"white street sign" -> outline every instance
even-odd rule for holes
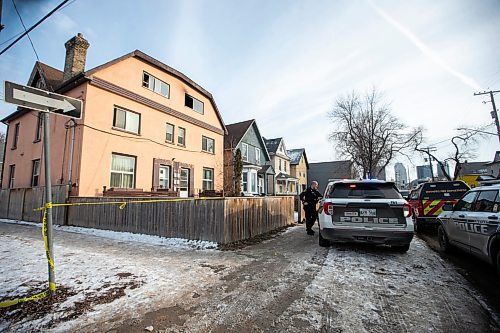
[[[5,101],[9,103],[15,104],[26,108],[59,114],[73,118],[81,118],[82,103],[81,100],[35,88],[21,85],[7,81],[5,81]]]

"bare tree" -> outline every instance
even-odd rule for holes
[[[421,142],[415,146],[415,150],[427,156],[431,160],[436,162],[447,180],[457,180],[460,175],[463,163],[476,157],[476,153],[478,141],[479,138],[484,137],[480,130],[471,129],[473,130],[462,130],[450,139],[450,141],[454,148],[448,157],[440,159],[428,149],[420,147]],[[453,174],[449,174],[445,164],[448,162],[452,162],[455,166]]]
[[[404,124],[393,114],[389,104],[383,100],[383,95],[374,88],[362,97],[356,92],[338,98],[333,109],[329,112],[328,116],[336,126],[334,130],[330,135],[330,140],[335,143],[337,152],[343,157],[350,159],[361,172],[364,178],[369,177],[377,177],[397,155],[408,155],[422,140],[422,128],[410,128]]]

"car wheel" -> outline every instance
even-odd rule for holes
[[[396,250],[398,252],[402,253],[406,253],[409,249],[410,248],[410,244],[405,244],[407,245],[397,246],[392,246],[392,248]]]
[[[439,225],[438,228],[438,240],[440,248],[441,251],[446,252],[451,252],[451,245],[450,245],[448,237],[442,225]]]
[[[330,244],[330,242],[326,239],[323,238],[321,234],[321,229],[319,232],[319,246],[324,247],[328,247]]]

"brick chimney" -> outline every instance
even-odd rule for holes
[[[64,65],[63,83],[75,76],[85,71],[85,67],[86,57],[87,50],[90,45],[88,41],[83,37],[83,34],[79,33],[77,35],[65,43],[66,50],[65,67]]]

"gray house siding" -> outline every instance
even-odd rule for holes
[[[256,165],[265,165],[267,160],[264,152],[265,147],[262,145],[261,140],[259,140],[257,132],[256,133],[255,129],[252,125],[243,137],[237,147],[242,151],[242,145],[243,143],[247,144],[249,149],[248,152],[248,161],[247,162]],[[260,148],[260,163],[257,163],[255,148]]]
[[[324,193],[325,190],[328,183],[329,179],[350,179],[354,176],[354,172],[351,161],[334,161],[332,162],[309,163],[309,169],[307,175],[309,183],[314,180],[318,181],[319,185],[318,189],[320,193]]]

